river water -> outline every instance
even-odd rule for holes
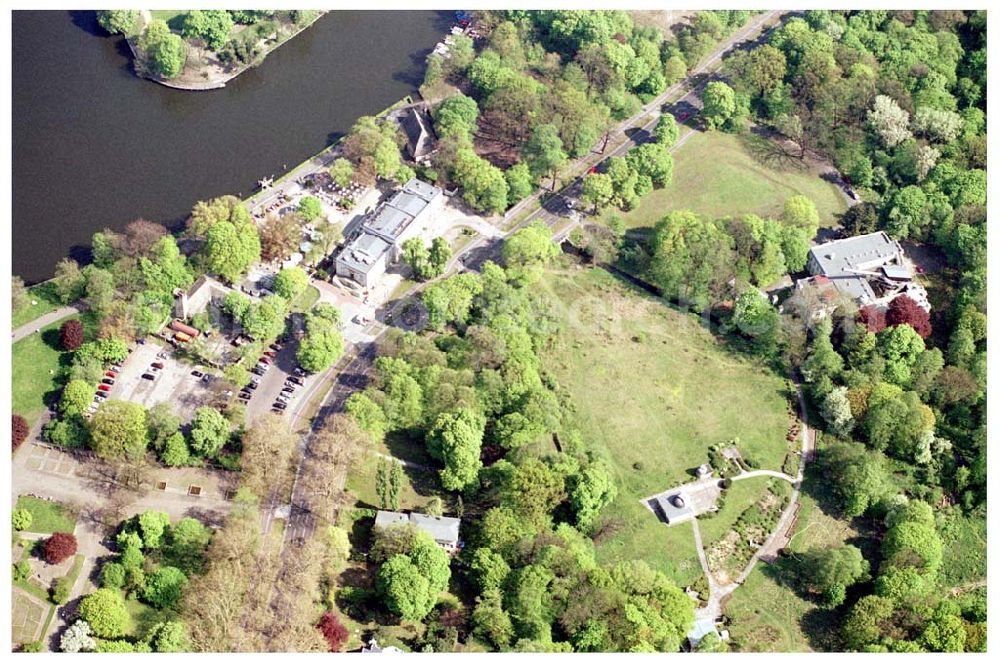
[[[86,262],[90,235],[103,228],[119,229],[138,216],[173,226],[180,225],[195,201],[228,193],[249,195],[259,178],[279,174],[306,159],[343,134],[359,116],[377,112],[415,90],[422,80],[424,59],[449,26],[449,12],[367,11],[332,12],[267,57],[263,64],[240,75],[221,90],[199,92],[177,91],[133,76],[125,40],[106,36],[98,27],[93,12],[15,11],[13,15],[13,176],[12,271],[30,283],[50,278],[56,261],[67,255]]]

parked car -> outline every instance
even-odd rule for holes
[[[160,370],[164,368],[164,364],[162,362],[156,361],[151,364],[152,368],[157,369],[155,370]]]
[[[111,366],[111,370],[115,372],[121,372],[122,368],[118,365],[116,364]]]
[[[249,403],[249,399],[243,398],[238,398],[238,402],[242,404],[246,405]]]
[[[302,376],[306,374],[306,372],[300,367],[296,367],[294,370],[294,374],[298,376]]]
[[[94,399],[95,401],[100,402],[104,402],[106,399],[106,397],[98,395],[96,395]]]
[[[108,395],[109,387],[105,387],[101,386],[95,393],[95,395],[100,396],[107,399]]]
[[[118,373],[113,371],[108,371],[103,375],[106,377],[113,378],[117,377]]]
[[[214,377],[213,375],[209,374],[204,374],[201,379],[203,382],[207,382],[211,381]]]
[[[107,377],[105,377],[101,382],[107,385],[113,385],[115,384],[115,380],[111,378]]]
[[[97,390],[100,391],[109,391],[111,390],[111,386],[105,383],[102,383],[98,385]]]
[[[91,404],[88,409],[94,411],[99,407],[99,402],[95,400]]]
[[[142,378],[148,380],[155,380],[156,376],[148,372],[141,375]]]
[[[259,366],[256,366],[249,371],[252,373],[261,376],[265,374],[265,371],[260,368]]]
[[[289,400],[285,397],[280,395],[275,398],[276,401],[287,405],[288,401]]]
[[[273,410],[282,411],[286,409],[288,405],[278,402],[276,402],[272,404],[272,408]]]
[[[287,381],[291,382],[300,386],[301,386],[305,383],[303,381],[300,377],[296,376],[290,376]]]
[[[269,350],[265,350],[263,353],[264,356],[273,359],[276,357],[276,353],[273,351]]]
[[[239,394],[239,398],[242,400],[247,400],[251,399],[252,395],[248,392],[244,391]]]
[[[269,349],[273,350],[274,351],[279,351],[282,349],[282,345],[281,345],[277,343],[273,343],[269,345]]]
[[[279,397],[283,397],[287,400],[291,400],[293,396],[292,393],[286,390],[284,390],[280,392]]]
[[[191,375],[198,378],[202,377],[204,373],[198,370],[191,371]]]
[[[271,359],[265,356],[263,356],[258,359],[258,362],[266,365],[271,363]]]

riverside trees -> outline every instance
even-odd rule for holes
[[[477,54],[470,43],[456,38],[448,60],[430,59],[425,87],[437,97],[447,81],[471,90],[471,99],[459,93],[436,104],[432,115],[443,146],[434,159],[457,185],[479,191],[465,198],[477,211],[498,212],[529,194],[518,165],[529,167],[533,190],[544,177],[555,185],[559,170],[572,158],[578,158],[608,140],[611,128],[682,77],[715,42],[747,20],[748,12],[698,12],[697,19],[683,29],[677,42],[668,38],[657,29],[635,25],[629,13],[621,11],[481,12],[481,19],[492,28],[487,45]],[[508,203],[501,203],[499,178],[489,167],[508,169]],[[490,161],[485,166],[470,158],[473,140],[478,154]]]

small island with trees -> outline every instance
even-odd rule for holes
[[[125,37],[134,56],[134,68],[137,75],[177,89],[204,90],[220,88],[244,71],[261,63],[268,54],[319,19],[326,12],[314,10],[127,10],[97,10],[97,20],[101,27],[111,34]]]

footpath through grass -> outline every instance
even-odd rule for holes
[[[672,210],[687,209],[712,218],[751,213],[768,217],[777,217],[782,211],[785,200],[793,195],[805,195],[815,203],[819,212],[822,227],[835,225],[835,216],[846,210],[845,200],[834,185],[820,178],[818,171],[777,152],[773,143],[756,135],[738,136],[717,132],[707,132],[694,135],[674,153],[674,173],[671,185],[647,194],[636,209],[626,213],[610,210],[604,213],[605,221],[613,214],[619,214],[627,227],[650,227]]]
[[[36,533],[73,532],[76,524],[76,518],[72,511],[63,504],[30,496],[19,496],[15,509],[27,509],[32,515],[32,522],[27,531]]]
[[[54,398],[60,387],[59,380],[63,363],[68,363],[70,354],[60,351],[58,330],[63,322],[59,321],[41,329],[40,333],[33,333],[12,345],[12,411],[25,417],[32,426]]]
[[[759,562],[743,585],[734,592],[726,608],[726,613],[732,620],[730,630],[735,648],[740,651],[770,652],[838,651],[842,649],[836,630],[840,625],[837,612],[822,609],[816,600],[805,596],[791,586],[780,566]],[[832,501],[822,480],[815,477],[816,470],[808,468],[800,499],[800,511],[794,534],[788,547],[793,555],[815,548],[837,548],[849,543],[866,550],[867,546],[858,539],[858,532],[850,523],[827,512]]]
[[[54,284],[50,281],[37,284],[28,288],[28,301],[26,305],[12,312],[12,329],[15,329],[63,306],[56,296]]]
[[[741,452],[756,459],[762,468],[780,469],[787,449],[785,438],[788,425],[785,381],[756,362],[733,353],[697,320],[601,270],[574,268],[567,271],[550,271],[540,285],[553,298],[562,333],[542,360],[576,408],[572,418],[587,443],[605,452],[618,477],[618,499],[602,514],[608,528],[596,536],[601,560],[643,559],[687,585],[701,575],[690,526],[666,527],[639,500],[693,478],[692,470],[708,460],[707,450],[710,445],[739,436]]]

